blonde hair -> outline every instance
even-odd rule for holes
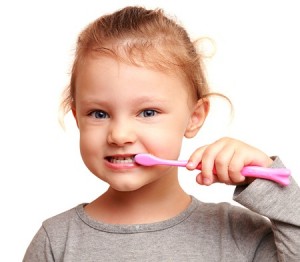
[[[75,96],[76,86],[76,77],[79,69],[87,57],[97,55],[107,55],[112,56],[124,62],[133,64],[139,66],[147,66],[155,69],[178,74],[186,80],[191,92],[193,99],[198,100],[208,95],[209,90],[203,67],[203,58],[198,54],[194,45],[185,29],[172,19],[167,17],[161,9],[150,10],[140,7],[127,7],[111,14],[102,16],[87,26],[80,34],[77,41],[74,63],[72,69],[70,82],[64,92],[61,107],[65,114],[76,106]]]

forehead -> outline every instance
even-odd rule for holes
[[[110,86],[114,84],[122,85],[127,83],[139,85],[151,86],[157,86],[169,85],[175,89],[179,87],[186,92],[188,88],[184,80],[177,74],[173,72],[154,69],[146,65],[137,65],[122,61],[106,56],[99,56],[97,57],[87,57],[77,70],[76,84],[76,88],[88,85],[88,84]]]

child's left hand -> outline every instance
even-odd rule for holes
[[[199,184],[206,185],[210,185],[217,182],[224,183],[230,185],[238,185],[250,183],[255,178],[246,178],[240,172],[244,166],[253,165],[257,166],[268,167],[272,164],[273,160],[263,152],[241,141],[226,137],[218,140],[212,144],[200,147],[190,157],[187,167],[190,170],[194,170],[201,163],[201,173],[198,174],[196,179]]]

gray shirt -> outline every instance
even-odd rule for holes
[[[175,217],[165,221],[150,224],[128,225],[119,225],[105,224],[94,220],[85,213],[83,204],[56,216],[44,221],[42,226],[33,239],[28,248],[23,261],[28,262],[59,261],[82,262],[99,261],[208,261],[258,261],[262,262],[281,261],[300,261],[300,188],[291,177],[291,184],[286,187],[282,187],[270,181],[257,179],[249,185],[244,187],[237,187],[234,194],[234,200],[248,208],[240,207],[226,203],[204,203],[193,197],[191,203],[186,210]],[[273,167],[284,167],[278,158],[273,162]]]

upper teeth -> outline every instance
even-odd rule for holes
[[[133,159],[135,158],[132,156],[130,157],[110,157],[109,160],[110,162],[115,163],[131,163],[135,161]]]

